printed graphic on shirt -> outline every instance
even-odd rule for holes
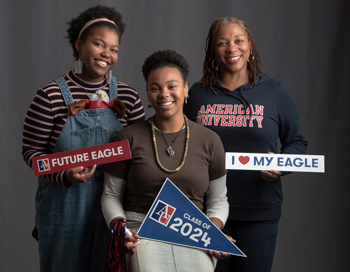
[[[263,128],[263,119],[264,105],[254,105],[250,104],[247,110],[243,104],[215,104],[211,105],[207,105],[202,105],[199,110],[197,114],[197,118],[196,122],[201,125],[208,126],[235,127],[254,127]]]

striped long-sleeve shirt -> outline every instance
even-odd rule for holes
[[[53,153],[54,148],[58,138],[66,122],[68,109],[64,102],[63,97],[57,83],[53,81],[45,85],[37,91],[36,95],[28,110],[24,124],[23,133],[22,154],[25,161],[32,168],[32,158],[36,156],[49,154]],[[118,93],[118,98],[126,105],[126,112],[125,117],[119,120],[124,127],[145,119],[145,115],[141,101],[136,91],[124,83],[117,81]],[[106,80],[98,83],[89,83],[78,79],[72,70],[63,76],[70,89],[74,102],[84,99],[89,99],[86,93],[93,94],[99,89],[105,90],[108,94],[109,86]],[[44,176],[48,179],[61,185],[65,186],[64,179],[64,172],[59,172]]]

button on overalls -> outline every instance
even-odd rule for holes
[[[38,181],[39,185],[36,196],[36,227],[38,234],[40,261],[41,271],[48,272],[82,272],[89,271],[93,272],[104,271],[110,236],[110,232],[103,217],[100,204],[104,181],[104,166],[99,164],[94,174],[86,183],[73,184],[69,189],[48,180],[41,175]],[[117,132],[123,128],[113,111],[109,107],[99,109],[88,109],[80,110],[75,117],[68,113],[67,120],[54,148],[54,153],[113,142]],[[74,101],[64,77],[59,77],[55,79],[58,84],[67,106]],[[110,100],[117,98],[117,81],[113,78],[110,85]]]

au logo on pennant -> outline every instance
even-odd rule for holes
[[[246,257],[246,255],[237,247],[212,223],[210,219],[197,208],[171,181],[167,178],[153,203],[138,232],[139,236],[143,238],[184,246],[197,248],[207,250],[211,250],[223,252],[234,255]]]
[[[176,209],[176,208],[173,207],[167,204],[160,200],[159,199],[150,215],[150,218],[161,224],[165,226],[167,226],[174,213]]]

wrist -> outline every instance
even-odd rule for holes
[[[124,218],[122,217],[117,217],[113,219],[110,224],[110,229],[113,229],[115,224],[118,220],[124,220]]]

